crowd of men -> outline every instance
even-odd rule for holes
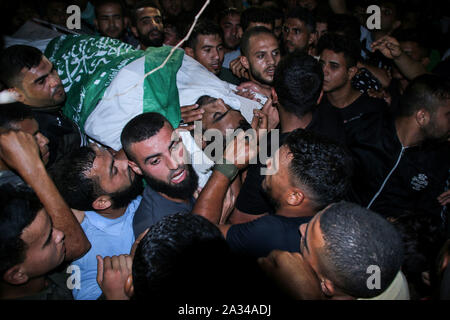
[[[90,137],[78,120],[66,115],[67,89],[54,62],[33,44],[4,46],[0,54],[0,88],[5,98],[0,107],[0,299],[146,300],[177,297],[303,299],[370,299],[397,300],[450,299],[450,220],[450,76],[449,19],[433,6],[449,6],[439,2],[387,0],[371,1],[380,7],[380,29],[367,29],[366,1],[327,0],[292,1],[211,1],[180,50],[207,71],[212,83],[218,79],[232,85],[235,94],[256,104],[251,118],[218,97],[200,93],[192,105],[179,105],[180,123],[176,126],[157,108],[131,117],[121,131],[118,150]],[[10,25],[6,35],[11,36],[29,19],[66,28],[66,7],[74,2],[83,9],[81,34],[116,39],[148,54],[154,48],[178,45],[186,35],[204,1],[158,0],[128,1],[116,0],[80,1],[48,0],[40,8],[32,0],[8,5]],[[203,135],[195,147],[205,154],[220,141],[222,147],[212,153],[204,184],[200,181],[204,174],[191,160],[195,148],[186,143],[185,133],[195,138],[198,125]],[[221,138],[209,141],[206,132],[216,131]],[[152,87],[163,95],[164,87]],[[271,155],[263,162],[261,153]]]

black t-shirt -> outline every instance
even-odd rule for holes
[[[226,240],[233,252],[242,255],[254,257],[265,257],[274,249],[292,252],[300,252],[300,240],[301,236],[299,230],[299,226],[310,221],[312,217],[286,217],[278,215],[267,215],[250,222],[242,224],[238,224],[231,226],[227,233]]]
[[[387,111],[387,105],[384,100],[370,97],[366,94],[363,94],[358,98],[351,104],[344,108],[337,108],[332,105],[325,96],[321,105],[327,105],[338,110],[339,111],[344,124],[345,125],[353,121],[360,119],[363,115],[371,113],[383,113]]]
[[[242,186],[236,201],[235,207],[242,212],[249,214],[257,215],[265,213],[274,213],[269,201],[264,195],[262,189],[262,183],[265,176],[261,174],[261,169],[265,167],[265,164],[258,163],[249,165],[246,178]],[[306,130],[321,134],[338,142],[344,144],[345,140],[344,126],[338,110],[330,105],[322,105],[317,107],[313,114],[312,120],[306,128]],[[284,133],[279,135],[279,146],[281,146],[289,133]],[[273,154],[277,151],[271,149],[271,135],[268,138],[268,155]]]

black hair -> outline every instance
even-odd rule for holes
[[[26,106],[19,102],[15,102],[7,104],[0,105],[0,127],[5,129],[9,129],[13,128],[14,123],[20,122],[26,119],[35,119],[33,112]]]
[[[388,288],[400,270],[403,260],[403,244],[400,235],[392,224],[378,214],[353,203],[342,201],[332,205],[321,214],[319,222],[325,244],[322,250],[320,261],[322,271],[341,291],[355,298],[372,298],[380,294]],[[380,271],[380,286],[371,288],[366,284],[370,275],[368,271],[370,266],[377,266]]]
[[[33,192],[16,191],[8,185],[2,185],[0,189],[0,275],[2,278],[7,270],[14,266],[23,262],[26,257],[27,244],[21,238],[23,230],[31,224],[35,220],[37,213],[43,206]]]
[[[217,20],[220,24],[221,22],[221,20],[226,17],[229,16],[237,15],[241,16],[241,12],[236,8],[232,7],[231,8],[227,8],[223,10],[220,11],[218,15]]]
[[[403,244],[400,235],[392,224],[378,214],[356,204],[341,201],[324,210],[319,219],[320,227],[325,243],[319,259],[322,271],[342,292],[356,298],[371,298],[380,294],[388,288],[400,270],[403,260]],[[380,271],[379,287],[370,288],[367,284],[370,276],[368,272],[370,266],[377,266]]]
[[[401,97],[399,103],[397,110],[396,115],[400,117],[410,116],[422,108],[426,109],[432,116],[437,110],[446,100],[450,99],[450,81],[440,76],[432,74],[424,74],[416,78],[410,83]]]
[[[302,21],[310,33],[312,33],[316,31],[316,22],[313,14],[308,10],[302,7],[298,6],[291,11],[286,14],[285,21],[290,18],[295,19]]]
[[[299,52],[295,52],[282,58],[276,68],[274,76],[273,85],[277,94],[280,105],[284,110],[300,118],[305,114],[313,110],[316,105],[321,92],[324,77],[321,65],[312,57],[305,53]]]
[[[327,31],[330,33],[337,33],[359,42],[361,37],[360,24],[358,19],[354,16],[347,14],[335,14],[330,16],[327,20]]]
[[[121,142],[122,146],[128,158],[129,159],[134,161],[133,155],[130,149],[132,144],[146,140],[153,136],[157,134],[164,125],[164,123],[169,123],[165,117],[159,113],[153,112],[147,112],[139,115],[130,120],[125,126],[121,134]]]
[[[147,234],[139,243],[133,262],[132,268],[135,296],[138,299],[159,296],[181,295],[181,291],[190,292],[194,287],[178,284],[185,284],[190,282],[205,285],[210,279],[201,280],[198,276],[204,272],[204,276],[216,272],[209,269],[213,259],[230,252],[221,233],[217,227],[203,217],[189,213],[177,213],[165,217],[157,223],[151,226]],[[193,273],[198,277],[192,279]],[[201,270],[194,269],[199,266]]]
[[[288,147],[290,155],[292,153],[292,159],[289,164],[289,177],[292,185],[302,187],[311,201],[314,205],[316,210],[320,210],[331,203],[342,200],[348,191],[350,184],[350,178],[352,174],[352,160],[350,155],[342,146],[328,138],[319,134],[301,129],[296,129],[290,133],[283,144]]]
[[[107,4],[115,4],[119,5],[121,9],[122,17],[125,17],[127,14],[126,8],[124,2],[121,0],[97,0],[95,3],[95,15],[97,19],[98,17],[98,8]]]
[[[198,38],[200,35],[219,35],[222,39],[222,32],[221,28],[217,24],[210,20],[201,20],[201,21],[197,23],[185,45],[185,46],[193,49],[195,48],[197,44]]]
[[[273,28],[275,20],[275,19],[271,10],[265,8],[257,7],[251,7],[249,8],[244,10],[241,15],[241,26],[243,31],[245,32],[250,24],[251,23],[259,23],[268,24],[272,25]]]
[[[428,57],[430,53],[429,43],[428,39],[428,34],[421,29],[398,29],[393,32],[392,36],[399,42],[415,42],[418,46],[421,51],[421,57]]]
[[[274,37],[275,40],[276,38],[274,34],[274,33],[265,27],[263,26],[257,26],[251,28],[244,32],[240,42],[242,55],[246,56],[250,53],[249,52],[250,39],[255,36],[258,36],[262,34],[270,35]]]
[[[8,88],[17,87],[21,87],[22,78],[20,74],[23,68],[30,69],[39,65],[44,54],[38,49],[34,47],[23,45],[14,45],[4,49],[0,56],[0,81]]]
[[[50,174],[57,188],[69,207],[79,210],[88,211],[93,210],[92,203],[103,193],[98,183],[97,179],[90,178],[88,175],[93,166],[94,161],[96,157],[96,151],[89,146],[76,149],[56,163],[54,164],[50,170]]]
[[[134,26],[138,25],[137,24],[137,12],[139,9],[149,7],[154,8],[160,10],[160,8],[154,1],[150,0],[140,0],[139,2],[138,0],[132,10],[130,10],[130,16],[131,24]]]
[[[319,39],[317,47],[317,51],[319,55],[326,49],[330,50],[336,53],[343,53],[346,63],[348,68],[354,67],[361,58],[361,50],[359,41],[339,34],[333,33],[328,32]]]
[[[224,298],[232,296],[236,298],[252,297],[257,298],[274,298],[281,299],[287,297],[262,272],[255,260],[233,254],[218,228],[206,219],[193,213],[176,213],[165,217],[151,227],[138,246],[133,261],[132,271],[134,290],[134,299],[146,301],[150,299],[176,299],[190,297],[200,297],[204,300],[217,301],[217,298]]]

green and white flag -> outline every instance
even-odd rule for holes
[[[145,51],[135,49],[131,46],[118,40],[105,37],[82,35],[65,35],[52,40],[47,47],[45,54],[55,65],[67,94],[67,99],[63,110],[65,114],[76,122],[83,131],[87,119],[100,102],[105,103],[111,103],[111,112],[115,112],[114,102],[125,103],[122,108],[139,109],[139,113],[154,111],[163,114],[174,127],[178,127],[181,117],[179,105],[178,91],[176,85],[176,74],[181,65],[184,52],[177,49],[163,68],[144,78],[146,73],[161,65],[170,53],[171,47],[149,48]],[[138,60],[139,69],[130,77],[118,77],[113,89],[109,87],[123,68]],[[129,105],[130,101],[117,101],[118,97],[125,96],[138,86],[140,93],[133,102],[134,105]],[[124,69],[125,73],[130,71]]]

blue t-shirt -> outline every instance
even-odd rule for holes
[[[265,257],[274,249],[292,252],[300,252],[300,236],[299,226],[310,221],[312,217],[286,217],[278,215],[267,215],[250,222],[231,226],[227,233],[226,240],[233,252],[247,256],[256,257]]]
[[[91,249],[81,258],[71,264],[80,267],[80,289],[75,288],[72,292],[74,299],[79,300],[96,300],[102,293],[102,292],[96,281],[97,273],[97,261],[96,256],[99,255],[103,257],[125,254],[129,254],[132,246],[135,240],[132,223],[136,211],[143,197],[139,196],[129,204],[124,214],[118,218],[114,219],[109,219],[104,217],[93,211],[87,211],[83,220],[81,226],[91,244]]]

